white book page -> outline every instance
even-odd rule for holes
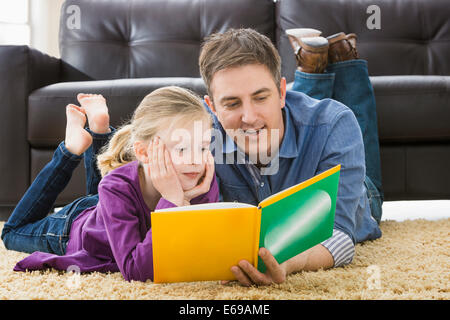
[[[241,208],[252,207],[256,207],[253,205],[236,202],[215,202],[217,203],[212,203],[198,204],[186,206],[168,208],[155,210],[154,212],[183,211],[196,210],[200,210],[223,209]]]

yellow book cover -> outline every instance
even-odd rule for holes
[[[261,271],[265,272],[265,266],[258,256],[258,249],[265,246],[280,263],[330,237],[332,233],[340,167],[339,165],[312,178],[284,190],[265,199],[257,206],[243,203],[225,202],[202,204],[157,210],[151,213],[154,275],[154,283],[214,280],[235,280],[230,268],[244,258]]]

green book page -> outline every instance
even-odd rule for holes
[[[338,171],[304,188],[261,209],[261,223],[259,247],[264,247],[269,250],[276,259],[279,264],[327,239],[332,236],[339,178],[339,171]],[[265,273],[266,267],[260,257],[258,257],[258,271]]]

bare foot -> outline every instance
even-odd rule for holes
[[[88,94],[80,93],[76,96],[81,106],[86,112],[87,117],[90,130],[96,133],[105,133],[110,132],[109,123],[109,116],[108,109],[105,98],[101,95],[97,94]]]
[[[68,151],[74,154],[79,155],[83,154],[88,148],[92,142],[92,136],[84,128],[86,121],[86,116],[82,108],[72,104],[66,105],[66,113],[67,121],[65,139],[65,145]]]

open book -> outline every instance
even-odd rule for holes
[[[340,170],[340,164],[307,180],[266,198],[257,206],[233,202],[223,202],[203,204],[157,210],[151,213],[153,247],[154,283],[211,280],[235,280],[230,268],[243,259],[248,261],[262,272],[266,270],[264,263],[258,256],[259,247],[268,248],[279,264],[325,240],[332,236]]]

